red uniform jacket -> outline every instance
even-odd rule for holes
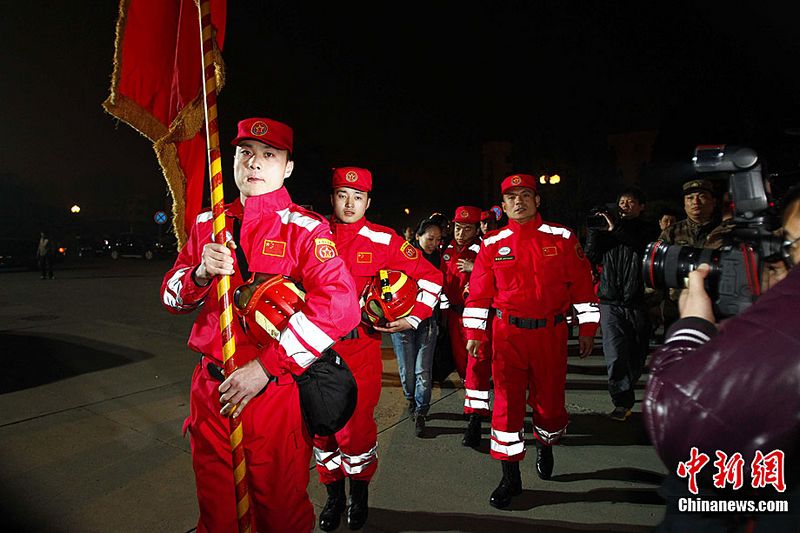
[[[258,356],[272,375],[288,373],[300,374],[327,348],[337,339],[351,330],[361,320],[354,280],[337,252],[328,223],[324,218],[293,203],[284,187],[270,193],[248,198],[244,210],[238,199],[226,206],[226,230],[232,234],[234,217],[242,219],[239,247],[244,251],[250,272],[285,275],[301,283],[306,293],[306,306],[290,318],[289,325],[281,334],[279,342],[260,351],[247,337],[236,319],[232,321],[236,344],[235,356],[238,367]],[[165,276],[161,288],[162,304],[173,314],[187,313],[201,307],[187,344],[193,350],[222,362],[222,351],[219,318],[220,313],[216,294],[217,278],[205,287],[197,286],[192,273],[200,265],[204,245],[212,241],[212,213],[208,211],[199,215],[186,244],[181,251],[172,269]],[[230,284],[234,289],[243,283],[237,267]]]
[[[411,314],[405,317],[415,329],[421,321],[430,317],[441,293],[442,273],[420,255],[418,250],[388,227],[372,223],[363,218],[354,224],[333,223],[331,227],[340,255],[349,268],[359,293],[377,273],[379,269],[389,269],[401,271],[416,281],[420,290]]]
[[[470,279],[471,272],[461,272],[458,268],[458,260],[465,259],[474,263],[480,249],[480,242],[476,237],[474,241],[459,251],[455,240],[451,241],[450,243],[443,251],[441,267],[444,277],[442,304],[441,308],[447,308],[451,306],[463,309],[465,303],[463,296],[464,290]]]
[[[463,316],[467,340],[488,341],[485,331],[490,307],[521,318],[551,318],[558,314],[568,312],[571,304],[576,308],[579,324],[579,336],[594,336],[599,320],[598,300],[593,289],[590,265],[572,231],[567,228],[543,221],[538,213],[534,219],[522,225],[512,220],[505,228],[488,233],[482,243],[470,281],[470,289]]]

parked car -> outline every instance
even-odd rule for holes
[[[35,270],[39,267],[36,255],[38,244],[37,240],[11,239],[5,238],[0,240],[0,268],[15,269],[26,269]]]
[[[111,249],[111,240],[103,238],[78,236],[76,239],[77,255],[82,258],[90,257],[109,256]]]
[[[169,254],[168,250],[156,238],[145,235],[132,233],[119,234],[112,242],[110,249],[110,255],[112,259],[118,259],[121,257],[128,257],[143,258],[149,260],[158,257],[164,257]]]

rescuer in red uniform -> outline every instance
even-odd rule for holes
[[[253,118],[240,121],[235,139],[234,176],[240,195],[225,207],[224,225],[231,247],[212,243],[212,212],[200,214],[172,269],[165,275],[161,289],[162,304],[173,314],[189,313],[199,308],[187,345],[203,356],[192,377],[190,412],[184,427],[189,429],[200,513],[197,532],[233,532],[238,530],[228,416],[242,416],[243,444],[247,460],[254,531],[313,531],[315,514],[307,493],[312,440],[302,419],[297,386],[292,376],[301,374],[326,349],[358,323],[360,314],[353,279],[336,250],[326,219],[293,203],[282,182],[292,174],[293,131],[288,125],[265,118]],[[245,281],[242,274],[247,271],[286,275],[304,285],[306,306],[289,318],[289,326],[280,333],[279,341],[260,348],[249,339],[235,319],[231,324],[235,333],[237,370],[222,381],[214,377],[212,365],[223,366],[217,286],[219,275],[230,275],[234,289]],[[236,259],[229,248],[237,248]]]
[[[334,350],[341,355],[353,373],[358,386],[358,399],[355,411],[346,426],[334,435],[314,438],[314,449],[320,481],[327,486],[328,499],[320,515],[320,530],[329,531],[337,528],[345,505],[345,477],[350,477],[350,497],[346,513],[349,528],[356,529],[362,528],[368,513],[368,485],[377,468],[377,428],[373,413],[380,397],[382,379],[381,332],[389,333],[411,329],[430,316],[441,291],[442,273],[421,257],[415,248],[390,228],[369,222],[364,215],[371,201],[372,175],[368,169],[354,167],[334,168],[331,201],[333,207],[332,232],[340,255],[352,274],[359,293],[381,269],[399,270],[415,280],[420,289],[410,315],[382,326],[367,326],[363,322],[335,344]]]
[[[597,299],[593,290],[590,266],[573,232],[567,228],[543,221],[538,213],[540,201],[533,175],[515,174],[504,179],[501,185],[502,206],[509,219],[508,226],[485,235],[470,281],[470,288],[463,315],[468,353],[477,354],[481,343],[488,340],[486,332],[491,308],[497,309],[492,324],[492,373],[495,391],[490,446],[491,457],[502,461],[503,478],[491,496],[490,505],[503,509],[522,491],[519,464],[525,454],[523,423],[527,400],[533,411],[533,425],[538,450],[536,466],[539,478],[550,479],[553,467],[552,447],[564,433],[568,422],[565,399],[568,330],[564,315],[574,306],[579,322],[579,351],[582,358],[591,352],[599,318]]]
[[[476,356],[468,356],[466,349],[466,339],[462,318],[465,295],[477,255],[480,249],[479,226],[481,219],[481,208],[472,206],[461,206],[456,209],[453,220],[454,238],[443,251],[441,268],[444,274],[443,292],[444,296],[442,306],[445,310],[447,327],[452,349],[453,357],[458,373],[465,384],[464,414],[469,415],[469,423],[462,441],[464,446],[478,447],[481,439],[481,417],[489,416],[489,396],[491,369],[491,342],[481,343]]]

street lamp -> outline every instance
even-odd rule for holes
[[[408,208],[404,208],[404,212],[407,216],[408,215],[410,214],[410,209]]]
[[[73,214],[77,214],[80,212],[81,208],[76,204],[70,208],[70,210]]]
[[[560,183],[561,177],[557,174],[552,175],[544,174],[539,177],[539,183],[543,185],[549,184],[554,185]]]

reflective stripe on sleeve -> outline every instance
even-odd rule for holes
[[[425,291],[420,291],[416,299],[416,301],[424,304],[432,308],[435,306],[438,300],[438,296],[429,292]]]
[[[334,343],[334,340],[332,339],[314,323],[310,321],[303,311],[299,311],[290,317],[289,321],[289,325],[294,331],[297,336],[301,338],[307,344],[315,350],[320,353],[322,352]]]
[[[306,368],[317,359],[315,355],[308,351],[306,347],[298,340],[291,328],[286,328],[280,335],[280,339],[279,343],[290,357],[302,368]]]
[[[442,289],[441,285],[436,284],[432,282],[422,279],[417,280],[418,287],[433,294],[438,295]]]
[[[592,323],[599,323],[600,319],[600,312],[597,303],[577,303],[573,304],[577,313],[578,320],[579,324]]]
[[[465,318],[476,318],[487,319],[489,314],[489,308],[465,307],[462,316]]]
[[[463,318],[463,324],[465,328],[484,330],[486,329],[486,319],[467,318]]]

